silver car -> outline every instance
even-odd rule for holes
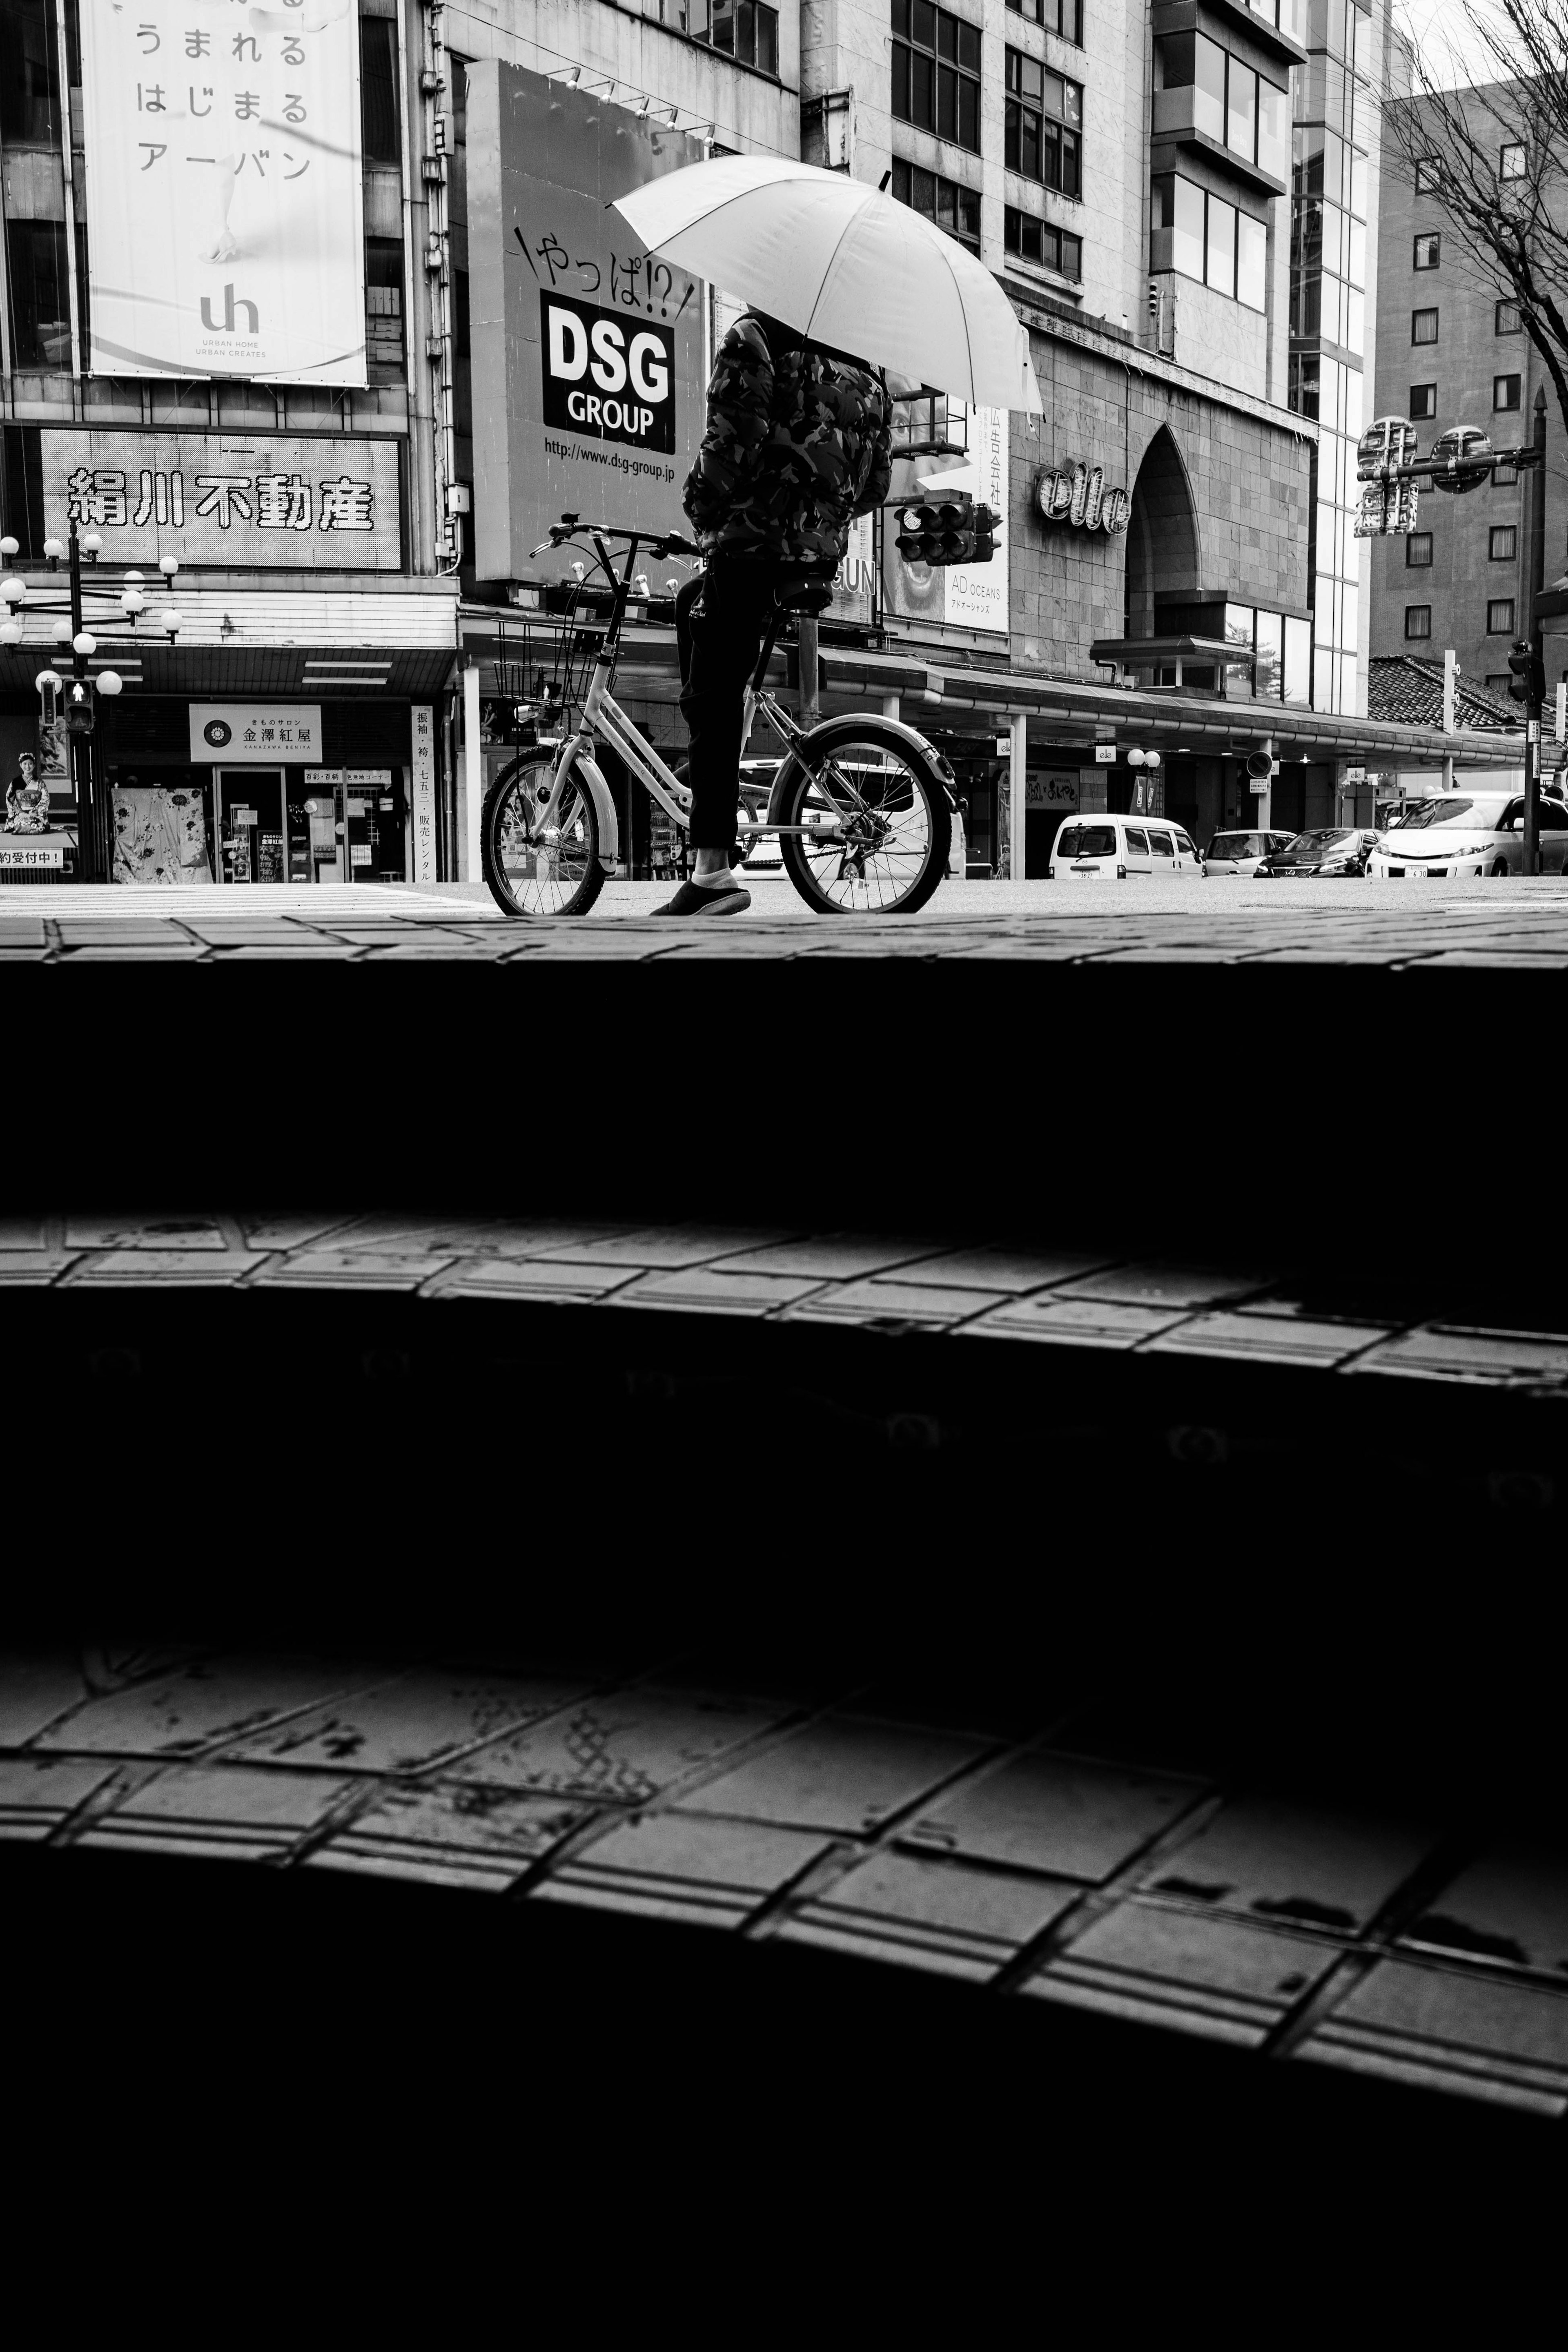
[[[1205,876],[1253,876],[1259,861],[1282,850],[1292,837],[1289,833],[1233,831],[1217,833],[1211,840],[1203,856]]]

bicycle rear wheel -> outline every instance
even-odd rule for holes
[[[486,794],[481,819],[481,856],[485,882],[504,913],[513,918],[584,916],[595,902],[604,884],[597,816],[592,795],[573,767],[552,797],[554,751],[544,749],[521,756],[503,769]]]
[[[946,869],[952,837],[950,803],[937,772],[901,730],[872,717],[827,720],[795,746],[774,782],[769,823],[804,830],[780,831],[780,850],[785,871],[809,906],[821,912],[911,913],[930,901]]]

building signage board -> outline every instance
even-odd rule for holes
[[[1077,811],[1079,798],[1079,780],[1076,772],[1054,772],[1047,773],[1028,772],[1026,778],[1026,810]]]
[[[237,377],[362,386],[366,383],[358,9],[341,0],[243,9],[218,0],[97,0],[81,10],[91,371],[111,376]]]
[[[468,66],[467,121],[470,323],[476,478],[485,488],[474,511],[477,570],[482,579],[564,578],[579,550],[532,557],[531,551],[567,510],[589,520],[689,534],[680,496],[705,425],[704,283],[647,253],[608,205],[617,194],[703,157],[700,142],[528,69],[490,59]]]
[[[413,843],[413,879],[418,883],[437,881],[437,830],[434,707],[416,704],[412,709],[412,749],[410,805]]]
[[[833,598],[826,611],[830,618],[869,625],[875,618],[875,591],[876,582],[874,518],[869,514],[854,519],[849,526],[846,555],[835,576]]]
[[[1009,411],[976,405],[968,411],[968,451],[965,464],[917,478],[928,496],[965,490],[1000,518],[994,529],[994,557],[985,565],[934,567],[908,563],[898,552],[893,531],[883,532],[884,608],[890,614],[910,620],[949,625],[1005,636],[1008,631],[1009,594],[1008,520],[1009,510]]]
[[[319,758],[322,740],[320,705],[304,705],[226,703],[213,705],[193,703],[188,709],[192,763],[225,765],[257,764],[274,767],[297,763],[314,763]]]
[[[395,439],[68,429],[41,435],[44,517],[47,531],[64,538],[68,522],[100,531],[105,562],[155,565],[163,554],[184,563],[313,570],[399,570],[401,562],[398,444]]]

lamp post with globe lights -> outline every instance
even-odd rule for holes
[[[0,537],[0,558],[8,568],[0,586],[5,616],[0,623],[0,646],[19,646],[26,637],[25,614],[51,615],[53,641],[71,656],[68,678],[52,667],[39,672],[35,682],[47,719],[55,719],[63,704],[73,790],[78,810],[78,878],[104,883],[111,878],[112,843],[108,795],[91,753],[99,696],[113,700],[123,689],[123,678],[111,667],[103,667],[94,678],[88,667],[99,651],[98,635],[86,624],[87,604],[117,605],[119,621],[134,631],[147,603],[143,573],[132,567],[113,577],[83,578],[84,569],[95,573],[104,543],[97,529],[81,530],[71,520],[65,541],[52,535],[43,541],[42,552],[47,571],[57,573],[63,560],[68,567],[65,594],[36,590],[9,570],[20,551],[15,536]],[[183,616],[171,606],[160,614],[160,625],[172,645],[176,641]],[[177,557],[161,556],[158,570],[167,585],[180,570]]]

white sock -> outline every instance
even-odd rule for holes
[[[696,887],[710,890],[721,890],[739,887],[732,869],[726,868],[721,872],[702,877],[691,876]]]

